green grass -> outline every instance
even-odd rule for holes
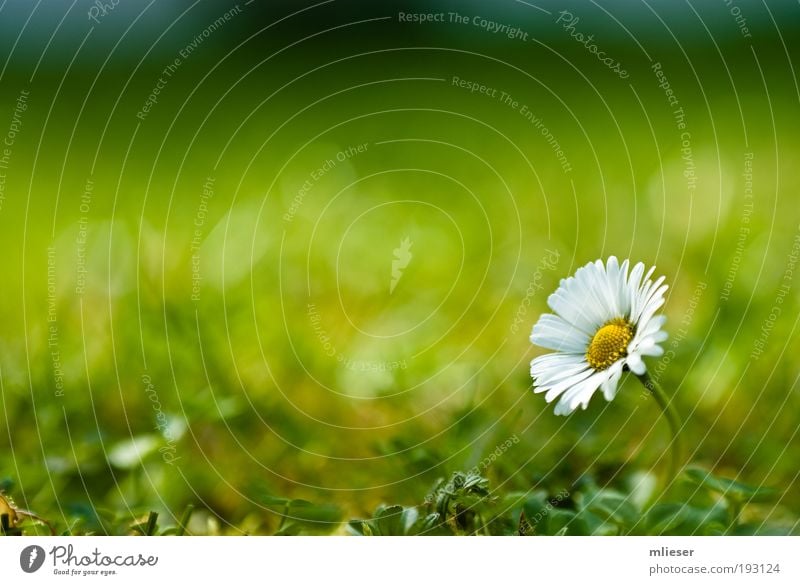
[[[479,49],[508,65],[461,51],[393,50],[410,44],[405,30],[393,35],[321,37],[254,70],[278,36],[238,52],[209,75],[221,46],[233,49],[259,19],[241,20],[185,63],[144,122],[135,117],[168,57],[184,43],[177,27],[135,72],[135,62],[120,53],[91,85],[114,30],[109,16],[64,81],[57,56],[47,59],[32,80],[30,57],[16,56],[1,83],[0,135],[22,86],[32,94],[14,149],[0,213],[0,245],[5,252],[0,319],[0,492],[47,522],[57,534],[277,534],[318,533],[639,534],[798,533],[800,513],[796,319],[800,306],[793,248],[800,229],[796,85],[774,31],[759,36],[758,63],[737,35],[719,36],[724,64],[690,22],[676,30],[694,70],[666,35],[647,44],[652,59],[660,61],[687,113],[695,181],[690,189],[680,134],[655,75],[627,37],[610,35],[608,50],[627,57],[630,85],[612,77],[578,46],[541,24],[543,38],[579,68],[580,74],[542,45],[516,45],[471,32],[419,30],[418,47],[446,41],[458,49]],[[627,379],[613,404],[596,395],[588,409],[561,419],[531,388],[528,362],[540,352],[527,339],[552,290],[581,264],[613,254],[656,265],[671,287],[666,305],[669,359],[648,361],[681,415],[689,469],[665,487],[670,429],[635,379]],[[453,75],[498,87],[534,110],[563,148],[573,170],[566,173],[542,133],[510,106],[452,85]],[[393,251],[408,237],[412,256],[391,293]],[[23,519],[6,525],[5,532],[50,533],[46,523]],[[372,50],[393,49],[329,65],[330,60]],[[367,147],[338,161],[336,154],[364,143]],[[281,90],[297,73],[325,65]],[[752,156],[752,199],[744,173]],[[81,200],[91,179],[91,201]]]

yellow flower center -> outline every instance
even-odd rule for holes
[[[586,355],[587,360],[590,366],[597,371],[606,369],[619,359],[627,354],[627,347],[634,334],[634,327],[623,318],[615,318],[603,325],[594,335],[589,345]]]

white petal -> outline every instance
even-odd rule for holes
[[[606,266],[606,270],[608,275],[611,282],[615,282],[618,277],[619,273],[619,263],[617,257],[612,255],[607,259]]]
[[[661,315],[654,316],[647,320],[642,321],[637,329],[636,334],[628,347],[628,353],[635,352],[640,348],[645,347],[664,342],[668,337],[667,332],[660,329],[666,320],[666,316]]]
[[[629,345],[628,348],[628,352],[634,352],[643,347],[647,347],[661,343],[668,338],[668,334],[664,331],[657,331],[646,336],[637,334]]]
[[[567,293],[565,289],[559,288],[556,292],[550,295],[547,302],[550,307],[555,313],[587,334],[592,334],[602,323],[598,322],[586,308],[587,304],[573,298],[575,296]]]
[[[610,370],[606,370],[601,372],[598,372],[581,387],[579,391],[576,391],[575,396],[570,398],[570,406],[574,409],[580,405],[584,410],[588,407],[589,401],[596,391],[607,381],[610,376]]]
[[[616,362],[609,368],[610,376],[601,386],[604,396],[607,401],[612,401],[615,397],[618,389],[618,385],[622,374],[624,361],[620,360]]]
[[[632,291],[634,298],[630,316],[631,322],[638,323],[653,302],[658,302],[659,298],[663,304],[663,294],[666,288],[661,286],[665,279],[663,276],[658,278],[654,283],[648,279],[654,270],[653,266],[644,277],[641,285],[638,290]]]
[[[641,312],[636,318],[634,322],[649,320],[654,314],[665,302],[664,292],[669,288],[665,285],[658,289],[642,308]]]
[[[602,280],[600,290],[609,313],[617,317],[621,316],[618,289],[619,266],[616,257],[610,256],[605,267],[603,267],[601,262]]]
[[[640,262],[632,268],[628,282],[629,293],[632,299],[635,299],[638,292],[639,292],[641,279],[644,272],[644,264]],[[631,312],[633,312],[636,307],[631,306]]]
[[[588,403],[592,395],[598,388],[609,376],[609,370],[596,372],[580,383],[575,385],[563,394],[555,410],[555,414],[568,414],[574,411],[579,405]]]
[[[548,387],[560,382],[567,378],[580,373],[590,368],[585,358],[576,364],[568,367],[556,368],[551,368],[540,374],[534,377],[535,386]]]
[[[590,287],[588,292],[594,299],[602,315],[604,323],[611,319],[620,316],[617,309],[616,295],[612,291],[609,279],[605,267],[599,259],[594,265],[594,269],[590,274]]]
[[[607,274],[609,288],[613,296],[613,306],[616,317],[628,316],[630,309],[630,297],[627,284],[628,278],[629,261],[627,258],[619,265],[616,257],[612,256],[608,259],[607,266]]]
[[[628,353],[637,353],[641,355],[645,355],[654,356],[663,354],[663,350],[658,344],[666,339],[667,335],[666,332],[660,331],[645,337],[638,336],[628,345]]]
[[[653,339],[655,343],[661,343],[667,340],[669,336],[666,331],[658,331],[654,333],[648,338]]]
[[[630,314],[630,297],[627,288],[629,265],[629,260],[625,259],[620,267],[620,271],[617,282],[615,284],[617,290],[619,307],[621,316],[625,316]]]
[[[573,279],[567,283],[571,294],[576,298],[576,304],[581,307],[581,311],[592,321],[594,330],[611,318],[609,314],[608,303],[603,301],[598,294],[598,289],[605,278],[605,272],[602,273],[602,279],[597,276],[600,270],[595,264],[589,263],[577,271]]]
[[[564,416],[570,414],[572,411],[567,404],[563,401],[559,401],[556,405],[554,412],[555,415]]]
[[[574,365],[585,360],[585,354],[567,353],[558,352],[545,354],[537,357],[531,362],[531,372],[532,376],[540,375],[548,371],[553,368],[557,369]]]
[[[657,332],[662,328],[666,321],[666,316],[662,315],[657,315],[648,320],[642,320],[638,325],[637,330],[637,334],[644,338]]]
[[[588,335],[568,323],[560,317],[550,314],[543,314],[534,326],[530,338],[532,343],[549,349],[574,353],[585,352],[590,340]]]
[[[538,393],[546,390],[545,401],[550,402],[569,389],[580,383],[585,381],[595,371],[591,369],[588,369],[580,373],[570,377],[548,388],[535,388],[534,390]]]
[[[634,374],[638,375],[642,375],[646,372],[646,367],[639,354],[635,352],[629,353],[625,361],[629,368]]]
[[[664,350],[661,346],[654,344],[644,344],[638,348],[637,353],[643,356],[659,357],[664,354]]]

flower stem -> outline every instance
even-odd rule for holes
[[[671,443],[671,452],[669,474],[670,481],[676,477],[682,466],[683,461],[682,454],[682,447],[680,437],[681,421],[672,401],[665,393],[661,386],[646,373],[637,376],[640,381],[655,399],[666,418],[673,436]]]

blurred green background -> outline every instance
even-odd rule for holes
[[[0,7],[0,130],[7,150],[0,166],[0,240],[6,261],[0,306],[0,482],[17,503],[63,526],[78,514],[91,528],[99,509],[178,516],[188,503],[222,532],[273,532],[280,521],[268,494],[331,503],[348,516],[367,515],[378,503],[419,504],[436,478],[476,465],[508,438],[520,439],[484,471],[497,490],[570,485],[589,470],[603,482],[617,482],[634,470],[661,469],[669,435],[656,407],[630,379],[611,405],[597,395],[588,409],[562,419],[532,389],[527,364],[537,354],[527,336],[559,281],[585,262],[613,254],[654,265],[669,281],[667,358],[648,362],[683,413],[690,459],[731,478],[781,489],[780,501],[763,509],[762,517],[796,527],[800,454],[798,372],[799,105],[797,73],[800,8],[789,3],[739,4],[484,2],[125,2],[109,10],[88,2],[35,4],[13,0]],[[441,14],[442,22],[402,22],[399,13]],[[488,22],[520,28],[516,39],[490,31]],[[623,78],[599,60],[595,49],[623,66]],[[401,255],[408,260],[394,286],[392,269]]]

